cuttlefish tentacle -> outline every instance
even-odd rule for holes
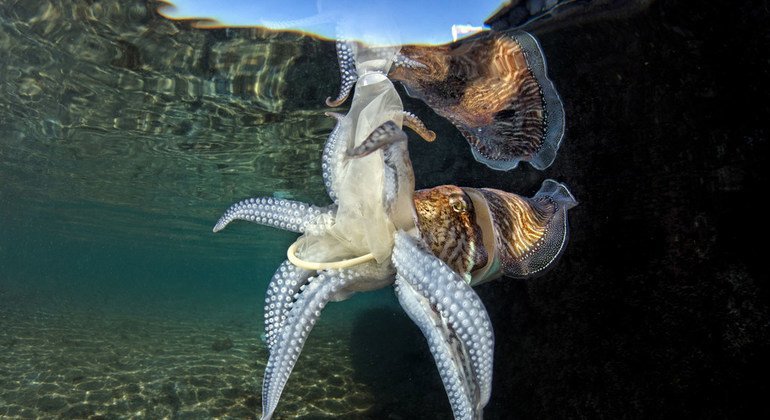
[[[355,58],[352,43],[341,40],[336,41],[336,47],[341,76],[341,84],[339,93],[336,99],[332,100],[330,96],[326,100],[327,106],[336,107],[345,102],[358,78],[355,62]]]
[[[307,284],[309,278],[316,273],[315,271],[305,270],[295,266],[287,260],[281,264],[270,281],[266,294],[264,311],[265,323],[265,332],[267,347],[271,354],[277,342],[281,332],[286,324],[287,315],[291,308],[295,299],[295,295],[299,292],[301,287]]]
[[[376,129],[358,146],[348,152],[348,157],[359,158],[370,154],[377,150],[383,149],[383,202],[386,212],[396,227],[409,230],[413,225],[416,219],[413,200],[415,180],[407,145],[408,138],[405,132],[393,121],[387,121]]]
[[[347,270],[335,271],[331,270],[310,278],[304,290],[299,293],[289,312],[288,317],[274,344],[269,357],[263,380],[262,402],[263,406],[262,419],[266,420],[271,418],[278,403],[282,392],[311,330],[319,316],[322,309],[328,302],[346,297],[350,294],[346,289],[349,285],[357,280],[355,272]]]
[[[481,419],[483,408],[490,398],[494,344],[494,335],[488,315],[480,299],[464,279],[431,253],[419,239],[400,231],[396,233],[394,250],[392,259],[397,271],[395,289],[401,306],[418,326],[426,338],[448,395],[455,419]]]
[[[403,125],[411,129],[426,141],[431,142],[436,139],[436,133],[433,131],[428,129],[424,123],[413,113],[406,111],[402,111],[403,121]]]
[[[302,233],[315,224],[321,223],[326,216],[331,216],[335,210],[335,206],[320,207],[296,201],[269,197],[245,199],[229,207],[213,228],[213,232],[219,232],[234,220],[243,220],[294,232]]]

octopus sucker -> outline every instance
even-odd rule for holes
[[[265,325],[265,337],[269,352],[272,352],[279,338],[285,324],[287,316],[300,289],[308,283],[308,279],[316,272],[309,270],[305,270],[295,266],[288,261],[284,261],[279,267],[270,281],[266,295],[264,311]]]
[[[345,272],[330,272],[320,274],[309,282],[306,288],[301,292],[289,311],[284,328],[279,331],[271,350],[263,381],[263,389],[262,394],[263,406],[262,419],[266,420],[271,418],[279,400],[280,396],[310,332],[320,314],[320,309],[328,302],[335,299],[356,278],[353,273]]]
[[[418,326],[428,342],[456,420],[480,419],[491,394],[494,335],[486,309],[472,286],[503,276],[529,277],[543,272],[557,260],[567,242],[567,211],[577,203],[564,185],[548,179],[534,196],[529,198],[499,190],[448,185],[417,191],[403,126],[410,127],[428,142],[436,137],[415,115],[404,111],[401,100],[388,76],[401,78],[409,91],[418,93],[440,114],[450,119],[467,137],[478,159],[497,169],[509,169],[524,159],[542,167],[550,143],[553,157],[558,144],[543,139],[561,118],[555,110],[544,82],[545,65],[536,41],[524,33],[492,33],[445,46],[423,47],[368,47],[362,43],[337,42],[342,84],[338,99],[326,101],[335,106],[344,102],[355,85],[351,108],[346,114],[326,113],[337,120],[321,155],[324,185],[334,204],[324,207],[271,197],[249,198],[230,207],[213,228],[216,233],[237,219],[300,233],[271,279],[265,299],[265,334],[269,356],[263,379],[262,419],[272,419],[287,381],[313,327],[327,303],[344,300],[356,293],[392,286],[403,309]]]
[[[337,40],[336,45],[337,54],[340,71],[340,90],[337,97],[333,100],[329,96],[325,101],[328,107],[337,107],[346,101],[354,85],[358,78],[355,62],[354,49],[356,44],[341,40]]]
[[[426,126],[417,116],[410,112],[404,111],[403,114],[403,125],[411,129],[416,133],[424,140],[430,142],[434,141],[436,138],[436,133],[431,130],[429,130]]]
[[[245,199],[231,206],[226,211],[213,228],[213,232],[219,232],[234,220],[244,220],[299,233],[305,232],[311,222],[318,221],[334,211],[334,206],[324,207],[315,206],[296,201],[266,197]]]
[[[423,100],[436,112],[453,122],[470,143],[476,159],[494,169],[508,170],[517,166],[519,161],[527,161],[537,169],[544,169],[553,162],[564,132],[564,115],[561,100],[546,73],[546,65],[540,45],[531,35],[520,31],[488,32],[453,43],[437,46],[404,46],[400,53],[405,59],[396,62],[388,76],[403,83],[410,95]],[[421,66],[400,64],[418,62]]]
[[[488,316],[480,299],[463,278],[444,263],[436,260],[419,240],[399,231],[396,236],[394,262],[398,273],[396,281],[396,294],[403,308],[424,334],[437,365],[456,419],[481,419],[481,413],[491,394],[492,366],[494,346],[494,336]],[[431,268],[431,277],[425,276],[426,266]]]

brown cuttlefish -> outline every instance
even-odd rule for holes
[[[547,179],[532,199],[493,189],[446,186],[417,191],[403,126],[411,127],[429,142],[436,136],[412,114],[407,113],[388,75],[392,64],[416,70],[400,79],[413,91],[423,91],[427,102],[468,134],[477,159],[497,169],[511,168],[523,159],[540,168],[549,165],[560,137],[551,140],[546,120],[555,114],[549,110],[547,93],[540,101],[528,99],[536,85],[525,76],[545,67],[528,53],[538,44],[529,35],[503,34],[479,39],[480,47],[462,43],[436,50],[406,50],[398,56],[398,48],[368,48],[362,44],[338,42],[338,52],[343,78],[342,93],[330,105],[342,103],[355,83],[352,105],[346,115],[331,114],[338,120],[325,145],[321,160],[323,180],[333,204],[326,207],[271,197],[249,198],[231,206],[214,226],[215,233],[234,220],[245,220],[303,234],[287,249],[286,258],[270,281],[265,300],[265,336],[269,355],[262,386],[262,419],[271,419],[310,331],[327,303],[344,300],[357,293],[380,289],[392,285],[401,306],[425,336],[445,388],[454,417],[459,420],[480,420],[491,395],[494,345],[494,333],[489,316],[472,286],[501,276],[528,277],[542,272],[558,258],[567,241],[567,211],[577,203],[564,185]],[[445,64],[446,72],[419,73]],[[473,52],[477,49],[492,49],[500,53]],[[539,123],[541,132],[527,125]]]
[[[448,44],[433,46],[406,45],[402,48],[389,77],[402,83],[409,94],[426,102],[435,112],[451,121],[462,133],[470,144],[476,159],[494,169],[508,170],[517,166],[519,161],[527,161],[537,169],[544,169],[553,162],[564,132],[564,113],[561,100],[546,72],[546,65],[539,42],[528,33],[520,31],[497,32],[492,31]]]
[[[447,185],[416,191],[414,197],[418,228],[423,239],[433,254],[462,276],[473,286],[505,275],[518,278],[534,276],[542,273],[559,257],[567,240],[567,211],[578,203],[563,185],[553,180],[546,180],[539,191],[531,199],[496,189],[462,187]]]
[[[387,77],[401,82],[409,95],[421,99],[437,113],[451,121],[461,132],[470,144],[477,160],[496,170],[508,170],[516,167],[520,161],[526,161],[539,170],[551,166],[564,134],[565,122],[562,101],[547,74],[547,68],[541,46],[534,37],[524,31],[488,31],[452,43],[441,45],[404,45],[396,55]],[[359,76],[354,60],[355,50],[362,48],[361,44],[341,41],[336,44],[342,79],[340,93],[336,99],[327,98],[327,106],[340,106],[347,98]]]

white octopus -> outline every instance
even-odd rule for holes
[[[353,294],[393,285],[401,306],[421,330],[428,341],[456,419],[479,419],[491,395],[494,335],[487,312],[472,286],[503,275],[526,277],[544,270],[558,258],[567,240],[567,210],[577,203],[563,185],[549,179],[534,197],[527,198],[497,190],[444,186],[416,192],[403,124],[413,128],[429,141],[435,136],[414,116],[404,112],[401,101],[387,74],[394,59],[408,66],[422,65],[398,58],[398,48],[367,48],[360,44],[339,42],[338,49],[344,84],[338,102],[343,102],[354,82],[356,87],[350,111],[344,116],[333,114],[338,122],[327,141],[322,156],[323,178],[332,206],[321,207],[284,199],[250,198],[231,206],[213,228],[216,233],[236,218],[301,233],[269,283],[265,304],[265,330],[269,359],[263,379],[262,419],[270,419],[312,327],[328,302],[345,300]]]

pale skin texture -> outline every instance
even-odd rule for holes
[[[245,220],[304,234],[289,250],[292,258],[282,263],[269,283],[265,304],[265,334],[270,355],[263,381],[263,419],[271,418],[278,404],[280,396],[311,329],[327,302],[345,300],[356,292],[374,290],[393,285],[400,304],[428,340],[456,419],[479,419],[491,393],[494,335],[485,307],[472,288],[474,272],[484,272],[485,280],[504,273],[508,260],[493,267],[496,256],[509,245],[505,232],[518,224],[505,222],[513,215],[504,211],[488,211],[483,218],[467,213],[470,208],[448,198],[448,211],[441,198],[433,198],[428,206],[415,206],[414,175],[407,147],[407,137],[400,124],[408,125],[429,142],[436,136],[413,115],[405,112],[392,84],[385,76],[397,50],[390,51],[386,61],[382,49],[370,50],[358,44],[338,43],[343,77],[342,90],[334,104],[344,102],[354,82],[357,88],[348,115],[331,114],[338,122],[326,143],[322,157],[324,183],[333,204],[324,208],[284,199],[258,198],[241,201],[226,211],[213,230],[218,232],[234,220]],[[531,206],[519,205],[516,209],[531,207],[538,217],[528,217],[546,226],[552,221],[564,223],[564,234],[558,247],[531,246],[534,255],[542,249],[559,249],[554,255],[541,258],[548,266],[556,259],[566,240],[566,210],[575,203],[564,186],[558,185],[550,196],[530,199],[517,196],[516,200],[533,200]],[[428,223],[423,208],[438,208],[446,223]],[[465,248],[466,258],[456,258],[453,244],[471,244]],[[443,259],[436,255],[435,247],[449,250]],[[487,194],[497,194],[503,202],[511,198],[490,189]],[[484,194],[470,191],[469,195],[485,201]],[[464,221],[461,229],[455,229],[455,219]],[[450,263],[454,261],[476,261],[469,265]],[[363,195],[362,191],[376,191],[373,195]]]

